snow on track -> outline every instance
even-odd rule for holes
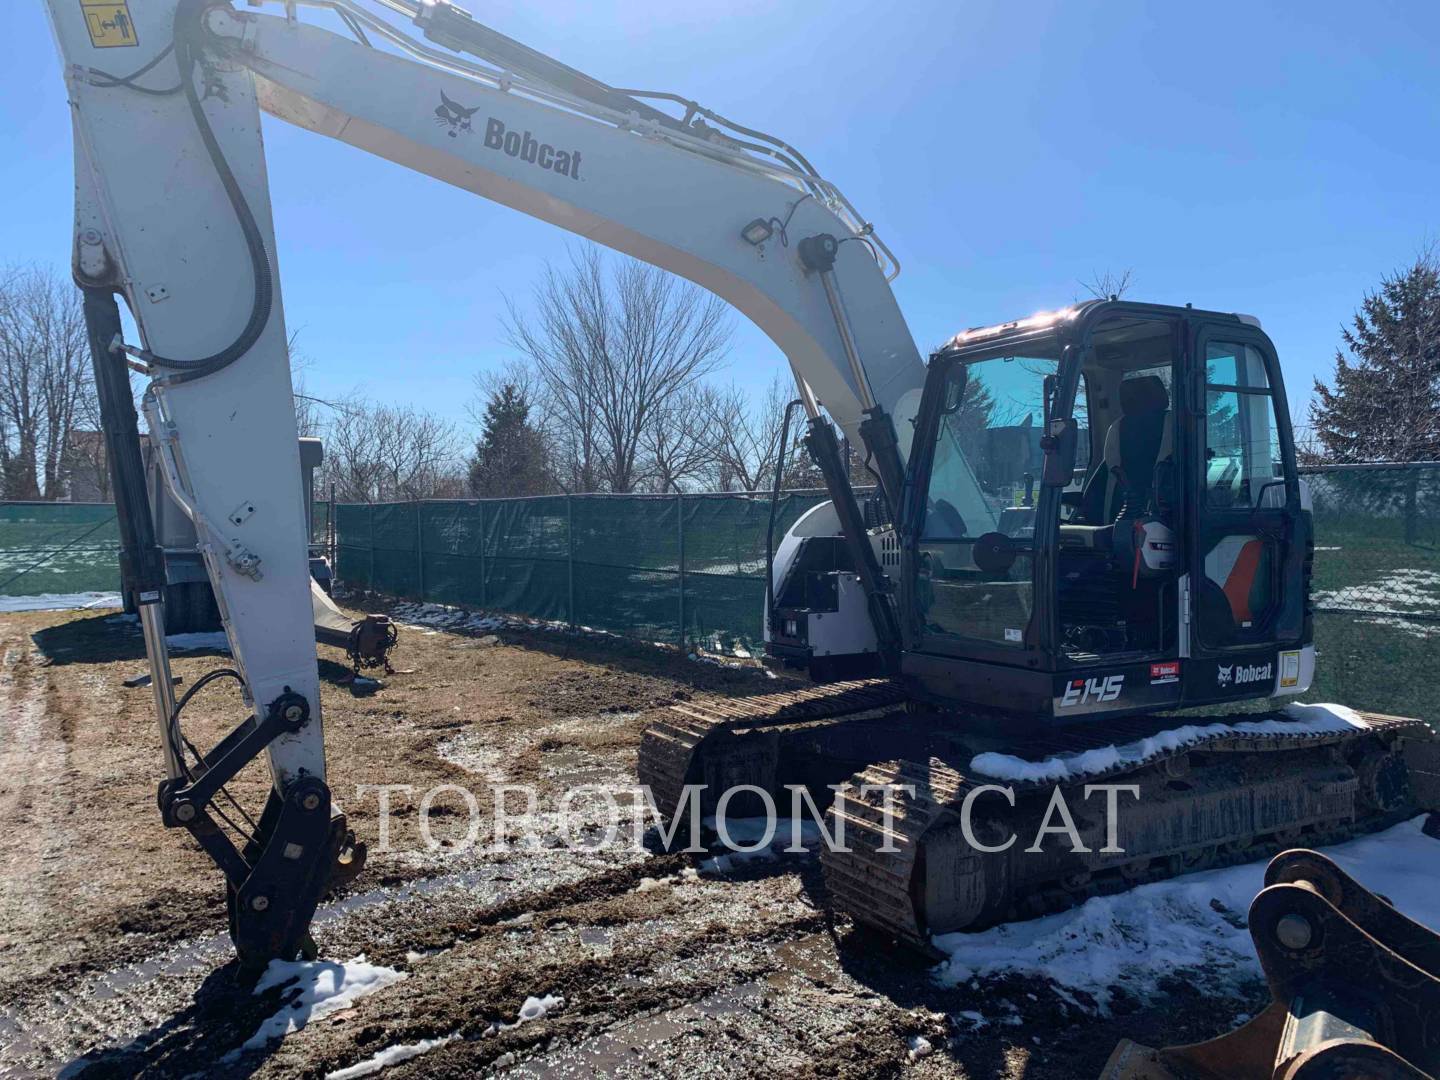
[[[941,985],[955,985],[980,977],[1023,973],[1052,979],[1063,996],[1078,990],[1092,995],[1101,1014],[1108,1015],[1117,989],[1144,1000],[1154,997],[1163,980],[1179,972],[1206,993],[1233,993],[1262,975],[1245,919],[1250,903],[1263,886],[1265,860],[1254,863],[1188,875],[1138,887],[1124,894],[1092,898],[1076,909],[1024,922],[1006,924],[978,933],[936,935],[933,943],[949,956],[932,973]],[[1388,896],[1405,915],[1440,932],[1440,892],[1434,885],[1440,866],[1440,842],[1422,833],[1424,815],[1381,832],[1322,850],[1367,889]]]
[[[1229,733],[1287,735],[1324,734],[1348,731],[1368,726],[1354,710],[1340,705],[1291,703],[1283,709],[1289,720],[1268,719],[1242,722],[1186,725],[1129,743],[1098,748],[1078,753],[1056,755],[1037,762],[1006,754],[990,752],[975,755],[970,764],[971,771],[995,779],[1019,782],[1061,783],[1106,773],[1122,767],[1130,767],[1209,738]]]

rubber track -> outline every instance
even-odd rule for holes
[[[843,818],[846,851],[821,848],[821,863],[830,896],[857,921],[930,954],[934,953],[911,890],[927,832],[956,819],[965,794],[977,785],[999,782],[988,776],[967,777],[935,758],[928,762],[895,761],[871,765],[851,779],[855,792],[832,805],[828,817],[831,832]],[[1217,732],[1141,761],[1066,779],[1067,785],[1149,768],[1170,758],[1194,751],[1248,753],[1290,751],[1339,743],[1369,736],[1419,735],[1433,737],[1428,725],[1416,720],[1362,712],[1368,728],[1349,731],[1294,734]],[[1069,753],[1144,737],[1143,730],[1154,725],[1154,717],[1094,725],[1095,729],[1027,746],[1027,751],[1059,746]],[[885,825],[883,791],[861,794],[860,786],[914,785],[916,797],[900,792],[891,801],[892,821]],[[1048,785],[1051,781],[1005,781],[1016,788]],[[1255,720],[1257,714],[1242,714],[1229,720]],[[1039,761],[1051,753],[1026,754]]]
[[[815,721],[827,722],[857,718],[857,714],[889,710],[902,706],[907,697],[900,685],[880,678],[806,687],[801,690],[747,698],[705,697],[672,706],[643,732],[637,770],[640,783],[650,788],[655,805],[667,816],[678,806],[686,782],[697,782],[702,751],[722,738],[760,729],[787,728]]]

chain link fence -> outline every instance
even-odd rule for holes
[[[1418,463],[1405,466],[1385,465],[1318,466],[1301,468],[1312,494],[1316,540],[1312,594],[1318,674],[1310,699],[1342,702],[1370,710],[1440,720],[1436,688],[1440,680],[1440,463]]]

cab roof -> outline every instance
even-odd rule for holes
[[[1014,334],[1023,335],[1042,332],[1065,323],[1077,327],[1107,316],[1122,315],[1140,315],[1148,317],[1202,317],[1209,321],[1228,321],[1260,328],[1260,323],[1257,317],[1238,313],[1210,311],[1186,306],[1166,305],[1115,299],[1097,299],[1050,311],[1043,311],[1012,321],[966,329],[956,334],[935,351],[933,357],[940,357]]]

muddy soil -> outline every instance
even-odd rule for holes
[[[362,877],[323,905],[313,929],[322,957],[390,965],[407,977],[257,1052],[236,1051],[278,1007],[278,993],[256,996],[236,983],[219,875],[187,835],[162,829],[153,797],[162,764],[148,690],[121,686],[144,667],[138,626],[110,611],[0,615],[0,1076],[325,1076],[398,1044],[448,1040],[386,1073],[397,1076],[871,1076],[1057,1078],[1094,1077],[1120,1036],[1156,1045],[1210,1037],[1262,1003],[1258,985],[1247,1000],[1203,998],[1179,978],[1159,1002],[1120,1001],[1106,1020],[1066,1003],[1042,980],[1014,977],[950,989],[934,985],[925,962],[828,915],[816,859],[801,854],[720,877],[696,875],[686,856],[652,854],[639,843],[617,843],[590,853],[558,849],[558,797],[581,785],[630,788],[646,713],[697,693],[768,694],[785,684],[758,668],[698,663],[650,646],[522,628],[477,635],[408,628],[395,663],[408,670],[368,697],[351,693],[339,651],[320,648],[328,763],[334,791],[371,853]],[[215,742],[242,714],[232,683],[206,688],[185,711],[185,734],[199,746]],[[227,658],[214,650],[176,653],[173,670],[188,684]],[[254,765],[230,787],[242,806],[259,807],[269,776]],[[579,839],[598,839],[605,806],[596,798],[578,801]],[[551,994],[565,1003],[539,1020],[513,1025],[525,998]],[[404,785],[390,793],[388,850],[380,850],[378,785]],[[503,785],[533,785],[540,798],[531,812],[517,793],[496,795]],[[427,790],[453,784],[431,799],[427,845],[419,811]],[[977,1029],[960,1015],[968,1009],[1003,1019]],[[461,787],[475,798],[477,834],[465,844],[470,816]],[[933,1052],[913,1056],[914,1037],[927,1039]],[[496,798],[508,817],[497,835]]]

